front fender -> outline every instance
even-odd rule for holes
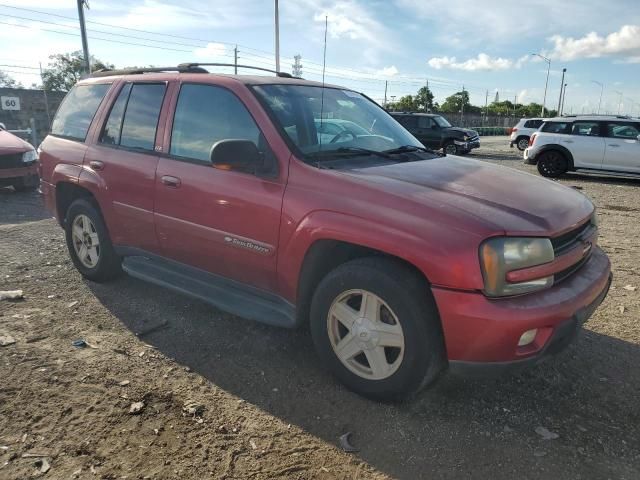
[[[418,268],[432,284],[447,287],[454,285],[458,288],[473,290],[482,285],[477,250],[463,248],[463,239],[453,238],[444,246],[435,235],[434,243],[429,239],[366,219],[331,211],[320,210],[310,213],[301,220],[289,235],[282,235],[280,252],[278,258],[278,270],[283,296],[295,302],[299,277],[306,253],[313,244],[320,240],[331,240],[345,242],[376,250],[402,259]],[[469,261],[473,261],[477,268],[470,268]]]

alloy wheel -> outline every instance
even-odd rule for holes
[[[72,224],[72,239],[75,252],[78,258],[83,265],[88,268],[95,268],[99,261],[100,255],[100,241],[95,226],[91,220],[87,215],[81,214],[75,217]]]

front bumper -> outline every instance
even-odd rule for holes
[[[462,141],[454,140],[454,143],[464,151],[470,151],[473,149],[478,148],[480,147],[480,143],[479,139],[473,139],[473,140],[466,142]]]
[[[32,178],[37,177],[38,173],[37,169],[37,165],[34,161],[34,163],[26,165],[22,167],[4,168],[0,168],[0,185],[10,185],[14,181],[18,179],[28,179]]]
[[[529,147],[524,150],[523,156],[525,165],[526,164],[535,165],[537,162],[536,155],[537,157],[537,151],[530,147]]]
[[[574,274],[547,290],[511,298],[491,299],[478,292],[464,292],[434,287],[432,290],[440,313],[449,363],[452,370],[500,370],[537,363],[545,357],[561,350],[572,340],[579,328],[591,315],[606,296],[611,280],[610,259],[596,246],[589,260]],[[526,347],[518,347],[518,342],[523,332],[536,328],[539,332],[534,343]]]

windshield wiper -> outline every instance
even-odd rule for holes
[[[402,153],[406,153],[411,152],[420,151],[436,155],[439,155],[439,153],[431,149],[425,147],[413,145],[404,145],[397,148],[388,150],[384,150],[382,153],[388,154],[390,155]]]
[[[332,150],[328,150],[312,152],[306,155],[317,160],[317,157],[329,157],[335,155],[340,157],[349,156],[365,156],[363,155],[378,156],[387,159],[391,159],[391,157],[388,153],[364,148],[356,147],[342,147]]]

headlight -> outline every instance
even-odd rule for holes
[[[590,222],[593,227],[598,228],[599,224],[597,214],[595,210],[594,209]]]
[[[38,159],[38,156],[35,150],[29,150],[31,151],[24,152],[22,156],[22,161],[25,163],[29,163],[34,161]]]
[[[506,278],[507,272],[548,263],[554,260],[554,251],[550,240],[545,238],[523,238],[497,237],[486,240],[480,247],[480,260],[484,283],[484,291],[487,296],[498,297],[526,293],[550,287],[555,279],[551,276],[525,282],[515,283],[507,282]]]
[[[470,138],[469,136],[465,135],[464,134],[463,139],[465,142],[469,140]]]

